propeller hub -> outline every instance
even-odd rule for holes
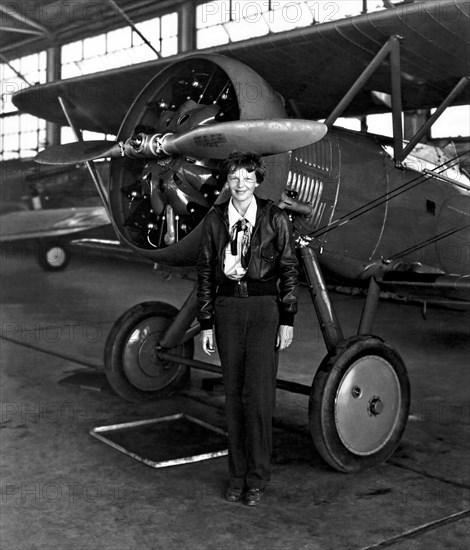
[[[124,144],[124,155],[131,158],[150,158],[155,157],[159,159],[168,156],[163,147],[163,141],[166,136],[159,133],[153,134],[147,134],[142,132],[132,136]]]

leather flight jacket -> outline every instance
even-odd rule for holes
[[[286,213],[269,200],[265,200],[255,197],[257,204],[257,213],[255,226],[252,231],[247,272],[239,282],[226,277],[223,269],[226,247],[230,240],[230,230],[228,218],[228,201],[214,205],[204,219],[203,234],[198,262],[198,312],[197,317],[202,330],[213,328],[215,297],[219,295],[230,295],[242,298],[257,295],[278,295],[280,315],[280,324],[292,326],[297,308],[298,264],[294,243],[291,223]]]

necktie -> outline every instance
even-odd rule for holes
[[[232,237],[231,246],[231,255],[237,255],[237,250],[238,236],[239,232],[243,232],[243,235],[241,243],[241,263],[243,268],[246,268],[248,264],[248,260],[247,255],[250,243],[250,233],[248,225],[244,219],[240,219],[234,226]]]

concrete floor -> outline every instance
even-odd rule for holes
[[[99,372],[105,339],[114,321],[124,310],[144,300],[165,300],[179,307],[193,286],[192,277],[152,270],[148,265],[78,256],[64,273],[41,272],[32,257],[9,253],[2,256],[1,317],[1,530],[0,547],[5,550],[34,549],[80,550],[111,549],[305,549],[338,550],[388,548],[396,550],[470,548],[470,450],[469,437],[470,415],[470,313],[431,309],[425,321],[417,307],[388,302],[381,303],[374,332],[396,346],[407,363],[412,389],[411,415],[400,447],[387,463],[356,475],[341,474],[328,467],[314,450],[308,431],[307,397],[279,390],[276,413],[273,481],[261,506],[255,509],[223,501],[226,478],[226,458],[155,470],[99,442],[87,433],[93,427],[184,412],[224,428],[223,396],[219,388],[212,392],[201,390],[202,379],[211,375],[193,371],[191,389],[181,395],[146,404],[128,404],[109,391],[97,391],[63,383],[64,378],[76,372]],[[310,384],[325,350],[308,292],[303,287],[294,345],[282,354],[279,377]],[[354,334],[363,302],[357,296],[332,294],[346,336]],[[195,358],[203,359],[198,345]]]

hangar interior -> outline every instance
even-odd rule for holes
[[[0,165],[2,175],[13,183],[2,185],[2,202],[10,204],[21,202],[31,208],[31,194],[40,194],[42,208],[67,207],[72,199],[82,205],[98,204],[99,200],[85,168],[78,177],[83,182],[80,189],[73,183],[66,184],[76,178],[76,171],[61,173],[37,166],[30,159],[47,146],[75,141],[71,127],[59,125],[17,110],[10,99],[14,93],[27,87],[162,58],[284,31],[333,21],[357,14],[393,8],[411,1],[353,0],[332,3],[307,0],[293,2],[269,0],[244,1],[224,0],[207,2],[182,0],[172,1],[114,0],[98,3],[91,0],[43,2],[21,0],[2,3],[0,7],[0,73],[2,85],[0,108]],[[465,149],[469,133],[467,107],[450,107],[422,139],[445,147],[451,140],[460,154]],[[339,118],[336,124],[354,130],[366,129],[370,132],[385,135],[393,135],[392,114],[370,114],[357,118]],[[413,134],[417,126],[431,116],[429,109],[404,113],[404,136]],[[82,134],[83,139],[112,139],[113,136],[84,130]],[[461,162],[463,167],[468,167],[469,155],[464,153]],[[28,175],[28,182],[17,174],[21,172]]]
[[[388,547],[393,550],[463,548],[470,546],[468,450],[469,409],[468,394],[469,313],[465,310],[413,308],[392,299],[381,304],[376,319],[377,332],[398,347],[411,366],[412,407],[403,441],[391,461],[349,476],[329,468],[312,447],[307,417],[308,395],[279,392],[275,418],[274,469],[276,477],[262,506],[253,513],[244,506],[230,506],[222,500],[226,477],[225,457],[161,470],[153,469],[97,442],[89,434],[114,425],[187,414],[224,429],[224,400],[219,377],[191,370],[191,382],[176,396],[136,404],[121,400],[102,379],[103,341],[122,311],[157,295],[181,308],[194,285],[194,273],[138,264],[118,257],[77,254],[70,270],[54,274],[34,269],[26,249],[10,254],[7,248],[4,258],[2,338],[2,431],[4,438],[1,536],[5,548],[126,549],[137,548],[194,549],[312,549],[367,550]],[[12,0],[0,4],[0,74],[2,82],[0,172],[2,204],[22,202],[30,209],[32,188],[41,194],[43,208],[98,205],[99,197],[84,167],[69,171],[33,166],[32,157],[47,146],[75,141],[72,130],[17,111],[10,98],[17,91],[35,84],[56,81],[275,33],[314,25],[362,13],[390,9],[419,0],[350,0],[334,2],[274,0],[108,0],[101,2],[90,0]],[[283,356],[281,377],[308,385],[326,350],[305,284],[300,290],[302,305],[296,330],[296,345]],[[470,132],[467,106],[449,109],[450,120],[442,118],[424,139],[445,146],[451,138],[460,152],[467,152]],[[363,306],[362,296],[340,289],[333,297],[346,334],[354,334]],[[369,115],[359,118],[339,118],[337,125],[391,136],[391,115]],[[405,136],[430,116],[430,110],[405,113]],[[115,136],[84,131],[83,139],[111,139]],[[460,160],[468,171],[470,152]],[[198,345],[194,361],[204,359]]]
[[[75,140],[71,130],[17,111],[10,98],[14,92],[37,83],[51,82],[160,58],[296,28],[319,24],[362,13],[389,8],[402,2],[383,2],[379,0],[352,0],[331,4],[305,0],[298,2],[277,2],[273,0],[244,1],[229,0],[205,2],[184,0],[166,1],[109,0],[99,3],[87,0],[77,2],[57,1],[42,2],[21,0],[1,3],[0,72],[2,84],[1,119],[1,161],[34,156],[37,151],[47,146]],[[384,116],[370,115],[362,123],[367,125],[368,131],[389,135],[392,123]],[[433,138],[459,137],[459,129],[449,129],[449,123],[443,120],[433,130]],[[354,129],[361,128],[361,120],[340,119],[337,124]],[[98,139],[98,135],[85,131],[83,139]],[[423,113],[413,113],[414,117],[424,117]]]

